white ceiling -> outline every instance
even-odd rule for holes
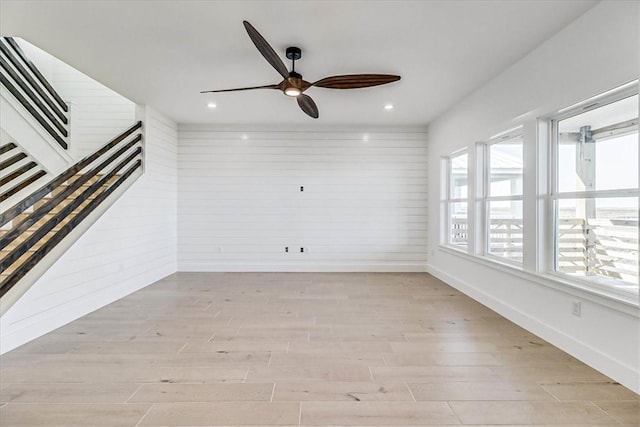
[[[338,125],[423,126],[565,26],[595,4],[593,0],[545,1],[240,1],[0,1],[0,27],[2,35],[22,37],[132,100],[151,105],[180,123],[194,123],[294,125]],[[274,90],[202,95],[198,91],[279,83],[280,77],[260,55],[245,32],[242,20],[250,21],[283,58],[287,46],[294,45],[303,48],[303,57],[295,66],[306,80],[313,81],[331,75],[355,73],[388,73],[401,75],[403,80],[385,86],[347,91],[312,88],[306,93],[315,99],[321,116],[316,122],[303,114],[293,100]],[[383,105],[390,102],[396,106],[393,111],[384,111]],[[214,101],[219,108],[209,110],[205,104]]]

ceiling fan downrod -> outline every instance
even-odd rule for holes
[[[299,74],[295,72],[295,61],[301,58],[302,54],[300,48],[296,47],[288,47],[286,50],[286,58],[291,60],[292,62],[292,71],[290,72],[290,76],[295,77],[302,78]]]

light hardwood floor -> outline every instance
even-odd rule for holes
[[[269,426],[357,426],[488,425],[639,426],[639,398],[636,394],[434,278],[426,274],[178,273],[0,357],[0,426]]]

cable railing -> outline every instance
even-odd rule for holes
[[[109,142],[97,151],[81,160],[17,204],[0,214],[0,226],[4,228],[0,233],[0,298],[4,295],[75,228],[142,166],[142,146],[141,121],[137,123]]]
[[[62,148],[67,149],[68,127],[69,122],[67,105],[34,64],[28,58],[14,39],[10,37],[2,37],[0,41],[0,82],[29,113]]]

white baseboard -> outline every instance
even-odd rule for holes
[[[497,298],[484,292],[480,289],[428,263],[426,271],[513,322],[547,341],[597,370],[610,377],[637,393],[640,393],[640,372],[637,367],[632,367],[622,363],[599,350],[566,334],[557,328],[543,322],[525,313]]]
[[[178,261],[178,271],[181,272],[423,272],[427,272],[427,268],[425,263],[315,263],[311,264],[281,263],[215,263],[188,263]]]

